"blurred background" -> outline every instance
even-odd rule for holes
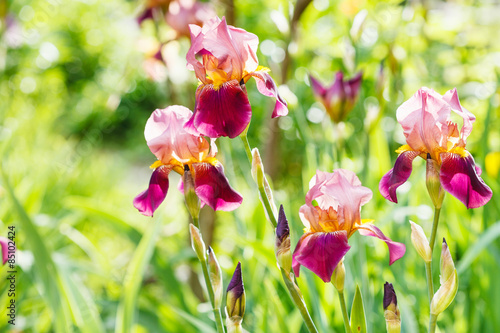
[[[193,109],[197,77],[185,68],[185,55],[190,45],[186,30],[188,22],[198,24],[215,13],[226,17],[229,23],[259,35],[259,64],[270,68],[290,111],[287,117],[269,120],[275,101],[259,94],[252,79],[247,87],[254,114],[249,131],[250,144],[260,149],[277,204],[283,204],[291,225],[292,248],[303,232],[298,212],[316,169],[327,171],[340,167],[354,170],[375,196],[362,210],[362,218],[371,218],[387,236],[408,246],[405,257],[390,267],[388,249],[381,241],[353,235],[346,259],[346,296],[349,309],[357,283],[362,289],[369,332],[385,332],[382,302],[384,281],[394,283],[402,316],[403,332],[426,332],[429,311],[423,262],[411,245],[409,220],[419,223],[429,236],[434,211],[425,187],[425,162],[415,159],[413,175],[399,191],[399,204],[390,203],[378,193],[378,180],[391,168],[397,155],[394,151],[406,141],[395,117],[397,107],[423,85],[442,93],[456,86],[463,106],[477,116],[467,147],[483,170],[482,177],[494,192],[492,200],[482,208],[469,210],[450,194],[446,194],[437,238],[446,237],[459,274],[459,290],[454,302],[438,319],[439,332],[500,332],[500,220],[499,215],[500,115],[500,5],[494,1],[427,1],[323,0],[305,1],[259,0],[249,1],[227,0],[198,3],[176,0],[127,1],[123,0],[5,0],[0,3],[0,169],[0,235],[7,236],[8,226],[16,226],[17,262],[16,326],[7,325],[7,267],[0,270],[0,332],[215,332],[210,307],[204,292],[200,266],[189,244],[188,216],[173,173],[169,194],[153,218],[145,218],[132,207],[132,199],[147,186],[154,160],[142,133],[152,110],[179,103]],[[202,210],[201,219],[205,241],[213,246],[223,270],[226,288],[237,262],[241,262],[248,303],[243,325],[248,332],[307,332],[289,297],[275,263],[273,229],[263,213],[241,140],[218,139],[219,155],[232,186],[244,196],[243,204],[232,213]],[[334,124],[311,90],[308,74],[329,85],[340,69],[348,79],[362,70],[363,76],[359,99],[343,122]],[[298,281],[316,325],[321,332],[343,332],[342,317],[335,288],[304,268]],[[440,246],[438,241],[433,262],[437,282]]]

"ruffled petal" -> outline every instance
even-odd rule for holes
[[[194,131],[213,138],[217,138],[221,136],[226,136],[233,138],[241,134],[246,128],[250,122],[251,118],[251,107],[246,94],[236,80],[232,80],[223,84],[216,90],[212,84],[203,85],[199,87],[196,96],[196,106],[194,114],[184,127],[190,134]]]
[[[412,163],[415,157],[416,157],[420,154],[415,151],[405,151],[400,154],[396,160],[394,167],[388,172],[383,176],[379,184],[379,190],[382,195],[387,199],[391,201],[396,203],[398,202],[396,193],[396,189],[400,186],[407,181],[412,171]]]
[[[214,166],[208,163],[193,163],[193,168],[194,172],[193,176],[195,185],[195,191],[201,201],[216,210],[231,211],[239,207],[243,199],[240,194],[233,190],[229,184],[227,179],[224,174],[224,170],[222,164],[218,163]]]
[[[256,79],[258,91],[262,94],[269,97],[276,97],[276,102],[275,107],[272,114],[272,118],[280,116],[284,116],[288,114],[287,104],[285,100],[279,95],[277,87],[274,81],[268,73],[264,71],[257,71],[249,74]]]
[[[458,97],[458,94],[456,88],[448,91],[442,98],[447,102],[448,102],[454,112],[460,115],[463,119],[463,126],[461,130],[461,138],[464,146],[466,142],[466,139],[470,134],[472,130],[472,125],[476,118],[472,113],[463,107],[462,107]]]
[[[293,254],[293,261],[292,265],[295,275],[299,277],[300,265],[309,269],[317,275],[326,283],[331,282],[331,277],[335,268],[350,248],[347,241],[347,231],[338,231],[336,232],[320,233],[322,232],[304,234],[300,239]]]
[[[8,239],[4,237],[0,237],[0,246],[2,254],[2,264],[5,265],[5,264],[8,260],[8,247],[9,239]]]
[[[139,212],[146,216],[153,216],[153,213],[164,200],[167,194],[169,185],[168,175],[172,168],[165,166],[160,166],[153,171],[150,181],[148,189],[140,194],[133,200],[133,204],[135,208],[139,210]]]
[[[406,249],[405,244],[393,241],[384,235],[381,230],[372,224],[366,223],[358,227],[359,233],[364,236],[370,236],[378,238],[386,243],[389,249],[390,257],[390,266],[397,260],[403,257],[405,253]]]
[[[478,166],[476,166],[473,157],[469,153],[467,157],[461,157],[460,155],[451,153],[446,153],[441,155],[442,159],[442,163],[440,173],[440,178],[443,188],[462,202],[468,208],[477,208],[486,204],[492,198],[492,190],[485,183],[480,176],[481,172],[477,173]]]

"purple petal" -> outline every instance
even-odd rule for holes
[[[153,8],[149,8],[143,11],[139,17],[137,17],[137,21],[140,26],[144,20],[149,19],[153,19]]]
[[[441,154],[442,160],[440,175],[441,183],[444,189],[461,201],[468,208],[477,208],[486,204],[492,198],[492,190],[484,182],[480,176],[481,172],[477,172],[478,167],[476,166],[473,158],[470,154],[464,158],[457,154],[449,153]]]
[[[241,296],[244,292],[244,287],[242,277],[241,266],[240,262],[238,262],[230,282],[227,289],[227,292],[232,292],[234,296],[235,299],[237,299],[241,297]]]
[[[227,179],[224,174],[224,170],[222,164],[218,163],[214,166],[208,163],[194,163],[193,166],[194,173],[195,191],[202,203],[209,205],[212,209],[216,210],[231,211],[239,207],[243,199],[237,192],[233,190],[229,184]]]
[[[289,230],[289,225],[284,210],[283,205],[280,205],[278,221],[276,229],[276,238],[282,241],[287,237],[288,237],[290,233]]]
[[[345,91],[347,96],[351,101],[353,105],[359,95],[360,88],[362,81],[362,72],[357,73],[353,78],[348,81],[344,83]]]
[[[407,181],[412,171],[412,160],[420,154],[415,151],[405,151],[400,154],[397,159],[393,168],[383,176],[379,184],[379,190],[384,197],[389,200],[396,203],[398,202],[396,193],[396,189],[400,186]]]
[[[299,241],[293,255],[293,262],[292,264],[295,275],[299,276],[299,270],[301,265],[311,270],[317,275],[326,283],[331,281],[331,277],[335,268],[350,248],[347,241],[347,232],[343,230],[341,231],[322,233],[324,232],[308,233],[304,234]]]
[[[397,305],[397,299],[395,291],[392,284],[387,282],[384,284],[384,288],[383,307],[385,311],[388,308],[390,304]]]
[[[389,249],[390,257],[390,266],[397,260],[401,258],[405,254],[406,248],[404,244],[397,242],[393,241],[384,235],[381,230],[372,224],[366,223],[362,225],[358,228],[358,230],[362,236],[370,236],[378,238],[386,243]]]
[[[199,87],[196,96],[196,105],[194,114],[184,127],[191,135],[194,129],[201,134],[212,138],[216,138],[222,136],[226,136],[233,138],[241,134],[246,128],[250,122],[251,116],[251,107],[246,94],[242,89],[237,80],[231,80],[223,84],[216,90],[212,84],[203,85]]]
[[[160,166],[154,170],[151,177],[148,189],[143,192],[136,197],[133,202],[134,207],[138,209],[140,213],[146,216],[153,216],[153,213],[164,200],[167,194],[169,185],[168,175],[172,168],[165,166]]]
[[[279,95],[278,90],[275,83],[271,77],[267,72],[263,71],[257,71],[250,74],[256,79],[258,91],[262,94],[269,97],[276,97],[276,102],[275,107],[273,111],[272,118],[275,118],[279,116],[284,116],[288,114],[287,104],[285,100]]]
[[[2,264],[5,265],[5,264],[8,260],[8,247],[9,239],[8,239],[4,237],[0,237],[0,246],[2,254]]]
[[[326,94],[326,88],[322,85],[320,81],[315,78],[311,75],[309,75],[309,78],[313,92],[318,98],[324,98],[324,97]]]

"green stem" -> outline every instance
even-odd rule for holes
[[[215,307],[215,300],[214,293],[209,274],[206,259],[202,257],[198,257],[202,268],[205,283],[209,296],[213,311],[217,329],[217,333],[225,333],[222,317],[220,309]],[[192,217],[193,223],[199,230],[199,217]]]
[[[431,314],[429,322],[429,328],[428,332],[430,333],[434,333],[436,329],[437,317],[437,315],[435,315]]]
[[[265,182],[267,182],[265,174],[261,183],[257,183],[257,187],[258,186],[262,204],[268,216],[273,227],[276,228],[277,226],[277,221],[268,196],[265,190]],[[246,134],[239,135],[243,142],[245,149],[246,154],[252,168],[252,157],[251,148]]]
[[[295,284],[291,279],[289,273],[288,275],[282,267],[281,269],[281,273],[286,286],[293,301],[299,310],[309,332],[313,333],[318,332],[304,302],[303,298],[298,288]]]
[[[343,291],[338,291],[338,294],[342,312],[345,329],[346,333],[351,333],[351,330],[348,316],[347,311],[345,299]]]
[[[439,220],[440,212],[441,208],[435,208],[435,210],[431,235],[429,244],[431,251],[431,260],[430,262],[426,262],[425,266],[426,270],[426,275],[428,287],[429,304],[431,302],[434,294],[433,282],[432,273],[432,255],[435,243],[435,242]]]

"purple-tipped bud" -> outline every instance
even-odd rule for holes
[[[444,197],[445,191],[441,185],[440,174],[440,168],[437,162],[433,159],[432,159],[430,154],[428,152],[427,156],[426,175],[426,185],[430,196],[433,203],[436,208],[441,208]]]
[[[214,308],[220,309],[222,302],[222,288],[223,286],[222,273],[221,269],[214,252],[212,248],[209,245],[208,252],[208,256],[207,263],[209,271],[209,276],[211,284],[213,289],[214,297]]]
[[[384,297],[383,299],[384,315],[386,322],[387,333],[399,333],[401,330],[401,323],[400,312],[397,306],[397,299],[395,291],[391,283],[386,282],[384,285]]]
[[[290,239],[289,225],[282,204],[280,207],[278,221],[276,231],[275,249],[275,253],[277,260],[279,266],[288,274],[290,273],[292,265],[292,255],[290,249],[291,244]]]
[[[187,208],[190,214],[193,219],[198,218],[200,209],[200,201],[195,191],[194,180],[191,173],[189,166],[184,164],[183,183],[184,195]]]
[[[241,270],[241,265],[239,261],[227,289],[226,309],[228,318],[238,317],[242,320],[245,310],[245,294]]]

